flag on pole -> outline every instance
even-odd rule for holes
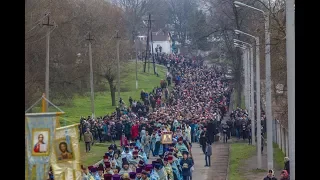
[[[79,135],[79,131],[78,129],[79,123],[72,125],[56,128],[55,138],[53,141],[53,151],[51,151],[51,157],[50,161],[54,174],[55,180],[81,180],[80,154]]]
[[[36,180],[40,180],[47,179],[48,175],[49,168],[49,164],[52,148],[53,140],[55,136],[56,121],[59,116],[64,113],[58,112],[59,113],[53,112],[47,113],[26,113],[25,118],[26,124],[25,129],[26,127],[26,142],[27,164],[27,172],[26,176],[28,180],[32,180],[32,170],[35,165]]]

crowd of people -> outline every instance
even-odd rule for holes
[[[167,66],[168,70],[165,80],[161,80],[160,85],[149,92],[141,91],[139,100],[135,100],[130,97],[128,106],[120,97],[119,104],[114,113],[94,119],[90,117],[80,119],[80,140],[84,140],[86,147],[86,152],[90,152],[92,146],[96,141],[103,142],[108,141],[113,143],[108,147],[108,151],[103,155],[101,161],[87,167],[82,166],[83,174],[83,180],[187,180],[192,180],[192,176],[194,161],[191,148],[193,142],[199,143],[205,156],[205,167],[211,166],[210,157],[212,153],[212,143],[219,140],[225,142],[233,136],[244,140],[248,139],[248,143],[252,144],[251,121],[246,110],[237,108],[227,117],[232,89],[230,82],[224,78],[224,73],[216,67],[207,67],[203,65],[203,61],[197,57],[188,57],[180,55],[163,55],[158,58],[158,62]],[[281,180],[289,180],[289,162],[287,158],[285,168],[281,174]],[[172,132],[172,143],[168,144],[163,143],[162,135],[167,132]],[[274,173],[271,169],[264,180],[275,180]],[[262,112],[262,133],[265,133],[265,116]],[[148,162],[151,156],[156,157],[156,161]],[[120,140],[120,146],[116,145],[115,140]],[[172,90],[168,91],[170,86]]]
[[[244,141],[248,139],[249,146],[252,142],[251,121],[251,120],[248,115],[248,113],[245,109],[237,108],[230,113],[230,117],[226,122],[226,123],[222,125],[223,139],[224,142],[228,142],[226,141],[231,138],[229,137],[232,136],[237,137],[238,140],[243,139]],[[261,153],[263,153],[264,143],[265,145],[264,135],[266,132],[266,117],[264,112],[262,110],[261,117],[261,149]],[[290,170],[289,162],[289,158],[285,156],[284,161],[284,167],[280,174],[280,180],[289,180]],[[278,180],[275,176],[274,170],[269,170],[267,176],[262,180]],[[257,129],[256,120],[255,123],[255,133],[257,133]]]
[[[121,98],[119,101],[119,105],[114,113],[94,119],[90,117],[80,119],[80,130],[86,145],[87,153],[91,150],[89,145],[93,145],[95,141],[113,141],[113,144],[108,147],[109,151],[105,153],[100,162],[88,167],[83,167],[83,175],[84,179],[102,179],[106,180],[111,179],[115,180],[119,179],[154,180],[191,180],[194,162],[192,155],[192,142],[199,142],[206,157],[206,161],[205,166],[211,166],[210,157],[212,153],[212,149],[211,144],[216,140],[215,136],[220,132],[219,128],[222,120],[226,115],[230,101],[230,95],[232,91],[229,81],[224,78],[224,74],[217,68],[203,66],[203,61],[196,57],[188,57],[180,55],[165,55],[159,60],[164,64],[169,64],[166,79],[161,81],[159,87],[155,87],[152,92],[141,92],[141,96],[139,100],[134,100],[129,97],[129,105],[125,104]],[[172,143],[168,144],[162,143],[162,135],[166,132],[172,132]],[[148,159],[152,156],[158,158],[149,164]],[[120,146],[116,147],[115,140],[120,140]],[[168,87],[173,86],[170,92]]]

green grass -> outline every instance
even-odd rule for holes
[[[251,172],[255,174],[265,172],[269,172],[267,170],[263,169],[252,169]]]
[[[229,176],[229,180],[245,180],[245,179],[242,175],[239,168],[242,166],[243,160],[247,159],[253,155],[256,149],[255,146],[249,146],[248,144],[244,143],[236,143],[230,145],[230,155]]]
[[[121,96],[127,105],[130,96],[134,99],[139,100],[141,90],[144,90],[148,92],[152,91],[153,87],[160,86],[160,80],[165,78],[166,69],[164,66],[156,65],[159,77],[153,74],[152,64],[150,67],[150,73],[146,72],[145,74],[143,71],[143,63],[139,62],[138,65],[138,88],[136,91],[135,84],[135,62],[129,62],[127,66],[120,68],[123,70],[121,76]],[[72,103],[70,106],[58,106],[66,113],[60,118],[60,122],[62,126],[71,124],[78,123],[81,115],[86,117],[91,114],[91,110],[90,97],[88,92],[86,96],[80,96],[74,93]],[[85,153],[85,146],[83,142],[80,142],[81,163],[85,166],[91,165],[101,160],[104,154],[107,150],[110,143],[102,144],[97,144],[93,146],[90,153]],[[107,114],[115,111],[115,106],[111,106],[111,96],[109,91],[103,92],[95,92],[95,112],[96,116],[103,116]],[[34,108],[32,112],[40,112],[40,105]],[[57,110],[50,106],[49,111],[53,112]],[[105,82],[107,89],[109,89],[109,84]],[[33,174],[35,180],[35,171]],[[116,142],[117,146],[120,142]],[[27,159],[25,159],[25,160],[27,164]],[[118,102],[118,99],[115,100]],[[122,69],[126,69],[125,71]],[[116,95],[117,98],[117,92]]]
[[[274,160],[277,166],[281,168],[283,168],[284,164],[284,158],[285,156],[281,149],[280,149],[276,143],[273,143],[273,147],[274,153],[273,151]]]
[[[85,152],[85,144],[82,140],[80,143],[80,145],[81,163],[86,167],[94,164],[101,160],[106,152],[108,152],[108,148],[111,143],[110,142],[104,143],[97,143],[92,146],[91,147],[91,151],[88,153]],[[116,141],[116,144],[119,148],[120,144],[120,141]]]
[[[121,68],[127,70],[121,74],[121,88],[120,97],[124,100],[126,104],[129,104],[128,100],[130,96],[136,100],[140,100],[140,94],[141,90],[152,92],[153,88],[160,85],[160,80],[165,78],[166,69],[164,66],[156,65],[159,77],[153,74],[152,64],[150,67],[150,72],[149,74],[146,67],[146,73],[143,72],[143,63],[141,62],[138,63],[138,89],[136,89],[135,78],[135,62],[129,62],[127,66]],[[90,93],[85,93],[88,94],[84,96],[80,96],[77,94],[73,94],[73,99],[71,105],[67,106],[60,106],[58,107],[66,113],[61,117],[60,122],[61,126],[77,123],[79,122],[80,116],[86,117],[91,114],[91,108]],[[95,113],[96,117],[101,116],[114,112],[116,107],[111,105],[111,95],[109,90],[104,92],[95,92]],[[50,107],[49,111],[56,111],[54,107]],[[34,109],[34,111],[39,112],[40,107]],[[117,92],[116,93],[116,105],[118,103]],[[107,88],[109,89],[109,83],[105,82]]]

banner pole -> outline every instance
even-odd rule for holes
[[[42,112],[47,112],[46,106],[46,102],[44,98],[45,97],[45,93],[43,93],[42,98]]]

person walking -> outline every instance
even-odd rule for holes
[[[277,180],[277,179],[274,175],[274,171],[273,170],[269,170],[267,176],[262,180]]]
[[[83,134],[86,148],[86,152],[90,152],[91,148],[90,150],[91,147],[91,143],[93,142],[93,137],[92,133],[91,133],[89,128],[87,128],[86,132]]]
[[[211,165],[211,160],[212,150],[212,146],[210,142],[208,142],[207,141],[206,146],[205,160],[206,164],[205,167],[210,167]]]
[[[150,145],[151,137],[147,131],[146,134],[147,135],[142,136],[141,141],[142,147],[144,148],[142,148],[144,151],[147,157],[147,159],[149,159],[150,149]]]
[[[190,180],[191,172],[190,170],[193,165],[192,161],[188,158],[188,154],[190,154],[186,151],[183,151],[182,154],[183,154],[183,158],[180,161],[180,166],[182,170],[182,174],[183,180]]]
[[[282,170],[282,171],[280,175],[280,180],[290,180],[289,175],[287,171],[288,170]]]
[[[203,130],[200,135],[200,144],[202,148],[203,153],[205,154],[206,146],[206,140],[207,142],[206,133],[206,128],[203,128]]]
[[[264,142],[263,133],[261,136],[261,154],[263,154],[264,146]]]
[[[248,125],[247,130],[248,141],[249,145],[252,145],[252,134],[250,125]]]
[[[230,127],[226,124],[223,124],[222,126],[223,138],[223,142],[226,143],[227,143],[228,137],[227,132],[228,134],[229,128]]]
[[[289,157],[285,157],[284,160],[284,171],[285,169],[288,173],[289,175],[290,173],[290,161]]]

